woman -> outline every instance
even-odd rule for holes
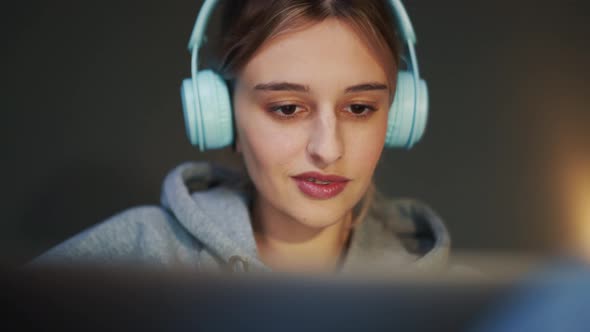
[[[207,269],[319,272],[340,272],[373,269],[395,272],[421,270],[435,271],[444,267],[450,244],[444,225],[432,211],[416,202],[386,200],[375,193],[372,178],[384,146],[391,139],[390,108],[399,85],[400,46],[396,39],[394,12],[403,20],[408,18],[393,11],[387,1],[299,0],[227,1],[224,16],[224,39],[218,71],[228,83],[235,128],[235,136],[223,143],[211,143],[212,124],[200,112],[208,112],[212,97],[203,96],[206,81],[217,79],[208,73],[195,75],[200,38],[198,31],[191,38],[193,53],[193,79],[183,83],[183,100],[189,138],[203,149],[231,144],[243,159],[248,176],[245,182],[240,176],[206,163],[185,163],[173,170],[164,181],[161,206],[130,209],[78,235],[37,258],[36,263],[164,264]],[[408,147],[421,135],[421,128],[410,130]],[[200,14],[195,30],[203,29],[209,14]],[[416,71],[410,80],[416,89],[420,83]],[[206,1],[202,10],[212,10],[215,1]],[[223,113],[209,112],[215,119]]]

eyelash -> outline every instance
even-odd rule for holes
[[[358,114],[353,113],[351,112],[347,112],[353,115],[354,117],[358,118],[362,118],[369,117],[373,112],[377,111],[377,108],[371,105],[365,104],[350,104],[349,107],[352,106],[360,106],[364,108],[366,110],[362,112],[364,113]]]
[[[286,114],[280,115],[280,110],[285,107],[294,106],[297,108],[300,108],[300,106],[296,104],[285,104],[283,105],[271,106],[268,110],[269,112],[278,117],[285,120],[289,120],[297,117],[302,111],[297,112],[297,111],[289,115]],[[355,104],[351,104],[347,106],[347,108],[353,106],[360,106],[364,108],[364,113],[358,114],[351,112],[345,111],[351,116],[357,119],[360,119],[368,117],[374,112],[378,110],[377,108],[371,105],[365,104],[361,104],[357,103]]]

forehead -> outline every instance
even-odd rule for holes
[[[371,49],[349,25],[336,19],[327,19],[319,23],[311,24],[296,31],[287,32],[264,43],[257,51],[239,74],[238,79],[247,84],[253,86],[263,81],[290,81],[307,84],[314,90],[330,87],[332,88],[348,86],[363,81],[380,81],[386,84],[388,76],[381,56]]]

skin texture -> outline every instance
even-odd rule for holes
[[[312,23],[299,30],[288,32],[265,42],[237,75],[233,99],[237,132],[236,150],[242,154],[248,172],[257,190],[252,212],[253,226],[260,256],[265,263],[276,270],[309,271],[331,270],[336,265],[350,231],[349,225],[352,219],[352,209],[363,196],[371,182],[374,171],[383,149],[392,90],[390,76],[386,72],[382,59],[349,25],[336,19],[327,19],[319,23]],[[350,179],[344,191],[332,198],[321,200],[308,197],[299,190],[292,176],[311,171],[342,176]],[[304,85],[308,91],[271,91],[256,89],[260,84],[286,82]],[[345,93],[346,88],[365,83],[378,83],[386,86],[381,89]],[[362,104],[375,108],[374,112]]]

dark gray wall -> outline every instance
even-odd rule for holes
[[[6,8],[9,38],[2,41],[5,67],[2,111],[3,167],[2,216],[0,246],[1,264],[19,264],[85,228],[132,205],[158,203],[161,181],[168,170],[183,160],[207,159],[232,165],[236,160],[225,151],[202,154],[191,148],[185,138],[179,94],[179,82],[189,74],[189,56],[185,48],[198,8],[198,1],[61,1],[23,1]],[[406,0],[406,4],[419,35],[418,53],[424,77],[428,80],[431,97],[431,115],[424,140],[411,152],[387,151],[378,170],[379,189],[391,195],[416,197],[430,204],[448,223],[456,248],[543,252],[553,248],[563,239],[564,211],[557,184],[562,156],[567,153],[587,154],[590,128],[588,85],[590,46],[588,42],[590,9],[588,1],[472,1]]]

